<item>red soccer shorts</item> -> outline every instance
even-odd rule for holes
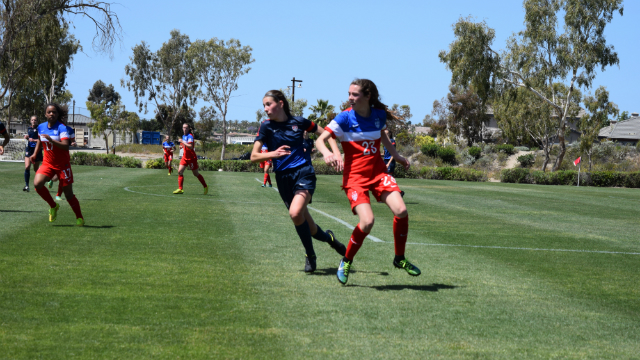
[[[173,155],[171,154],[164,154],[164,162],[171,162],[173,158]]]
[[[63,187],[64,187],[73,183],[73,176],[72,171],[70,165],[63,166],[63,169],[55,169],[51,168],[48,164],[42,164],[38,169],[36,173],[45,175],[47,178],[52,179],[56,175],[58,175],[59,180]]]
[[[260,168],[264,168],[267,163],[270,167],[272,164],[272,160],[268,160],[266,161],[260,162]]]
[[[180,166],[185,166],[189,169],[193,171],[193,170],[197,170],[199,168],[198,165],[197,159],[187,160],[183,157],[180,162]]]
[[[350,202],[353,213],[356,214],[355,209],[356,206],[364,203],[370,204],[369,190],[371,192],[379,203],[384,192],[400,192],[400,188],[398,186],[394,177],[390,175],[385,175],[377,182],[365,187],[345,187],[344,189]]]

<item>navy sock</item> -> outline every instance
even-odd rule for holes
[[[296,230],[305,249],[307,256],[316,256],[313,248],[312,239],[309,226],[306,220],[302,225],[295,226]]]
[[[30,169],[25,169],[24,175],[25,181],[26,186],[29,186],[30,176]]]
[[[317,230],[316,234],[312,235],[313,238],[320,241],[325,242],[331,242],[331,238],[330,237],[327,233],[323,231],[319,225],[317,225]]]

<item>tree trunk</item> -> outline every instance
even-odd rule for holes
[[[107,156],[109,153],[108,136],[105,131],[104,133],[103,131],[103,135],[105,142],[106,152]]]
[[[227,133],[226,120],[226,114],[223,114],[223,130],[222,143],[221,156],[220,161],[224,160],[225,151],[226,147],[226,137]]]
[[[564,156],[566,152],[565,136],[566,126],[566,122],[563,118],[562,125],[558,131],[558,139],[560,147],[560,152],[558,156],[555,161],[552,171],[557,171],[563,160]]]

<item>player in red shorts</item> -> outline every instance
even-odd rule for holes
[[[163,159],[166,167],[167,167],[168,171],[168,175],[171,175],[172,171],[172,167],[171,163],[173,159],[173,153],[175,149],[175,146],[173,142],[171,142],[169,136],[165,136],[165,142],[162,144],[163,148],[164,155]]]
[[[420,275],[420,270],[408,261],[404,256],[408,230],[408,214],[398,186],[392,175],[387,174],[387,169],[380,153],[381,142],[397,162],[409,169],[409,162],[395,150],[385,132],[387,116],[391,116],[387,111],[385,105],[380,102],[377,88],[372,81],[364,79],[355,79],[349,87],[349,102],[352,106],[338,115],[326,128],[327,132],[320,135],[316,143],[317,148],[322,153],[327,164],[343,169],[343,187],[349,199],[353,213],[359,216],[359,223],[353,231],[346,253],[339,266],[337,274],[338,279],[342,284],[346,284],[354,256],[371,230],[374,223],[374,217],[368,192],[372,192],[376,200],[383,202],[388,206],[394,215],[393,225],[395,257],[393,263],[395,267],[404,269],[412,276]],[[325,142],[330,137],[340,139],[345,154],[344,165],[338,148],[331,142],[332,152],[326,147]]]
[[[183,185],[184,179],[183,175],[184,171],[187,167],[191,170],[194,176],[196,176],[203,186],[205,196],[208,192],[208,187],[202,175],[198,171],[197,156],[195,152],[195,143],[189,124],[185,123],[183,125],[183,132],[184,134],[179,141],[183,150],[183,154],[179,166],[178,181],[179,179],[179,188],[172,193],[177,194],[184,194]]]
[[[84,226],[84,220],[79,203],[73,192],[72,186],[73,180],[73,174],[70,166],[69,145],[69,138],[68,129],[66,125],[59,120],[67,116],[67,110],[59,105],[54,103],[49,103],[45,109],[45,115],[47,122],[43,123],[38,126],[38,130],[39,138],[33,155],[31,161],[35,161],[35,157],[42,146],[44,149],[44,157],[42,165],[38,169],[34,180],[34,184],[36,191],[50,206],[49,215],[49,221],[52,222],[56,220],[57,216],[57,212],[60,206],[53,199],[49,191],[44,187],[45,183],[57,176],[62,185],[67,200],[76,216],[76,226]]]
[[[271,179],[269,174],[268,171],[272,164],[272,160],[265,160],[267,161],[260,162],[260,168],[264,168],[264,180],[262,186],[263,187],[272,187]],[[265,153],[269,152],[268,148],[264,143],[261,149],[261,153]],[[267,184],[268,181],[268,186]]]

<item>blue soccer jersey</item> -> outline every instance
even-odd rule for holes
[[[27,130],[29,140],[30,139],[34,139],[37,141],[28,141],[27,143],[27,147],[31,148],[35,148],[37,143],[38,136],[38,132],[37,127],[29,127]]]
[[[388,149],[385,146],[384,149],[384,158],[385,162],[389,162],[387,161],[391,160],[392,156]],[[394,139],[392,138],[390,138],[391,145],[395,147],[396,145],[396,143]]]
[[[269,151],[274,151],[284,145],[288,146],[292,154],[273,159],[274,167],[274,171],[279,171],[296,168],[306,164],[311,164],[310,154],[305,152],[303,144],[304,138],[304,131],[313,132],[317,132],[317,125],[311,121],[301,117],[291,117],[287,121],[281,122],[267,120],[262,123],[255,141],[260,141],[267,146]]]

